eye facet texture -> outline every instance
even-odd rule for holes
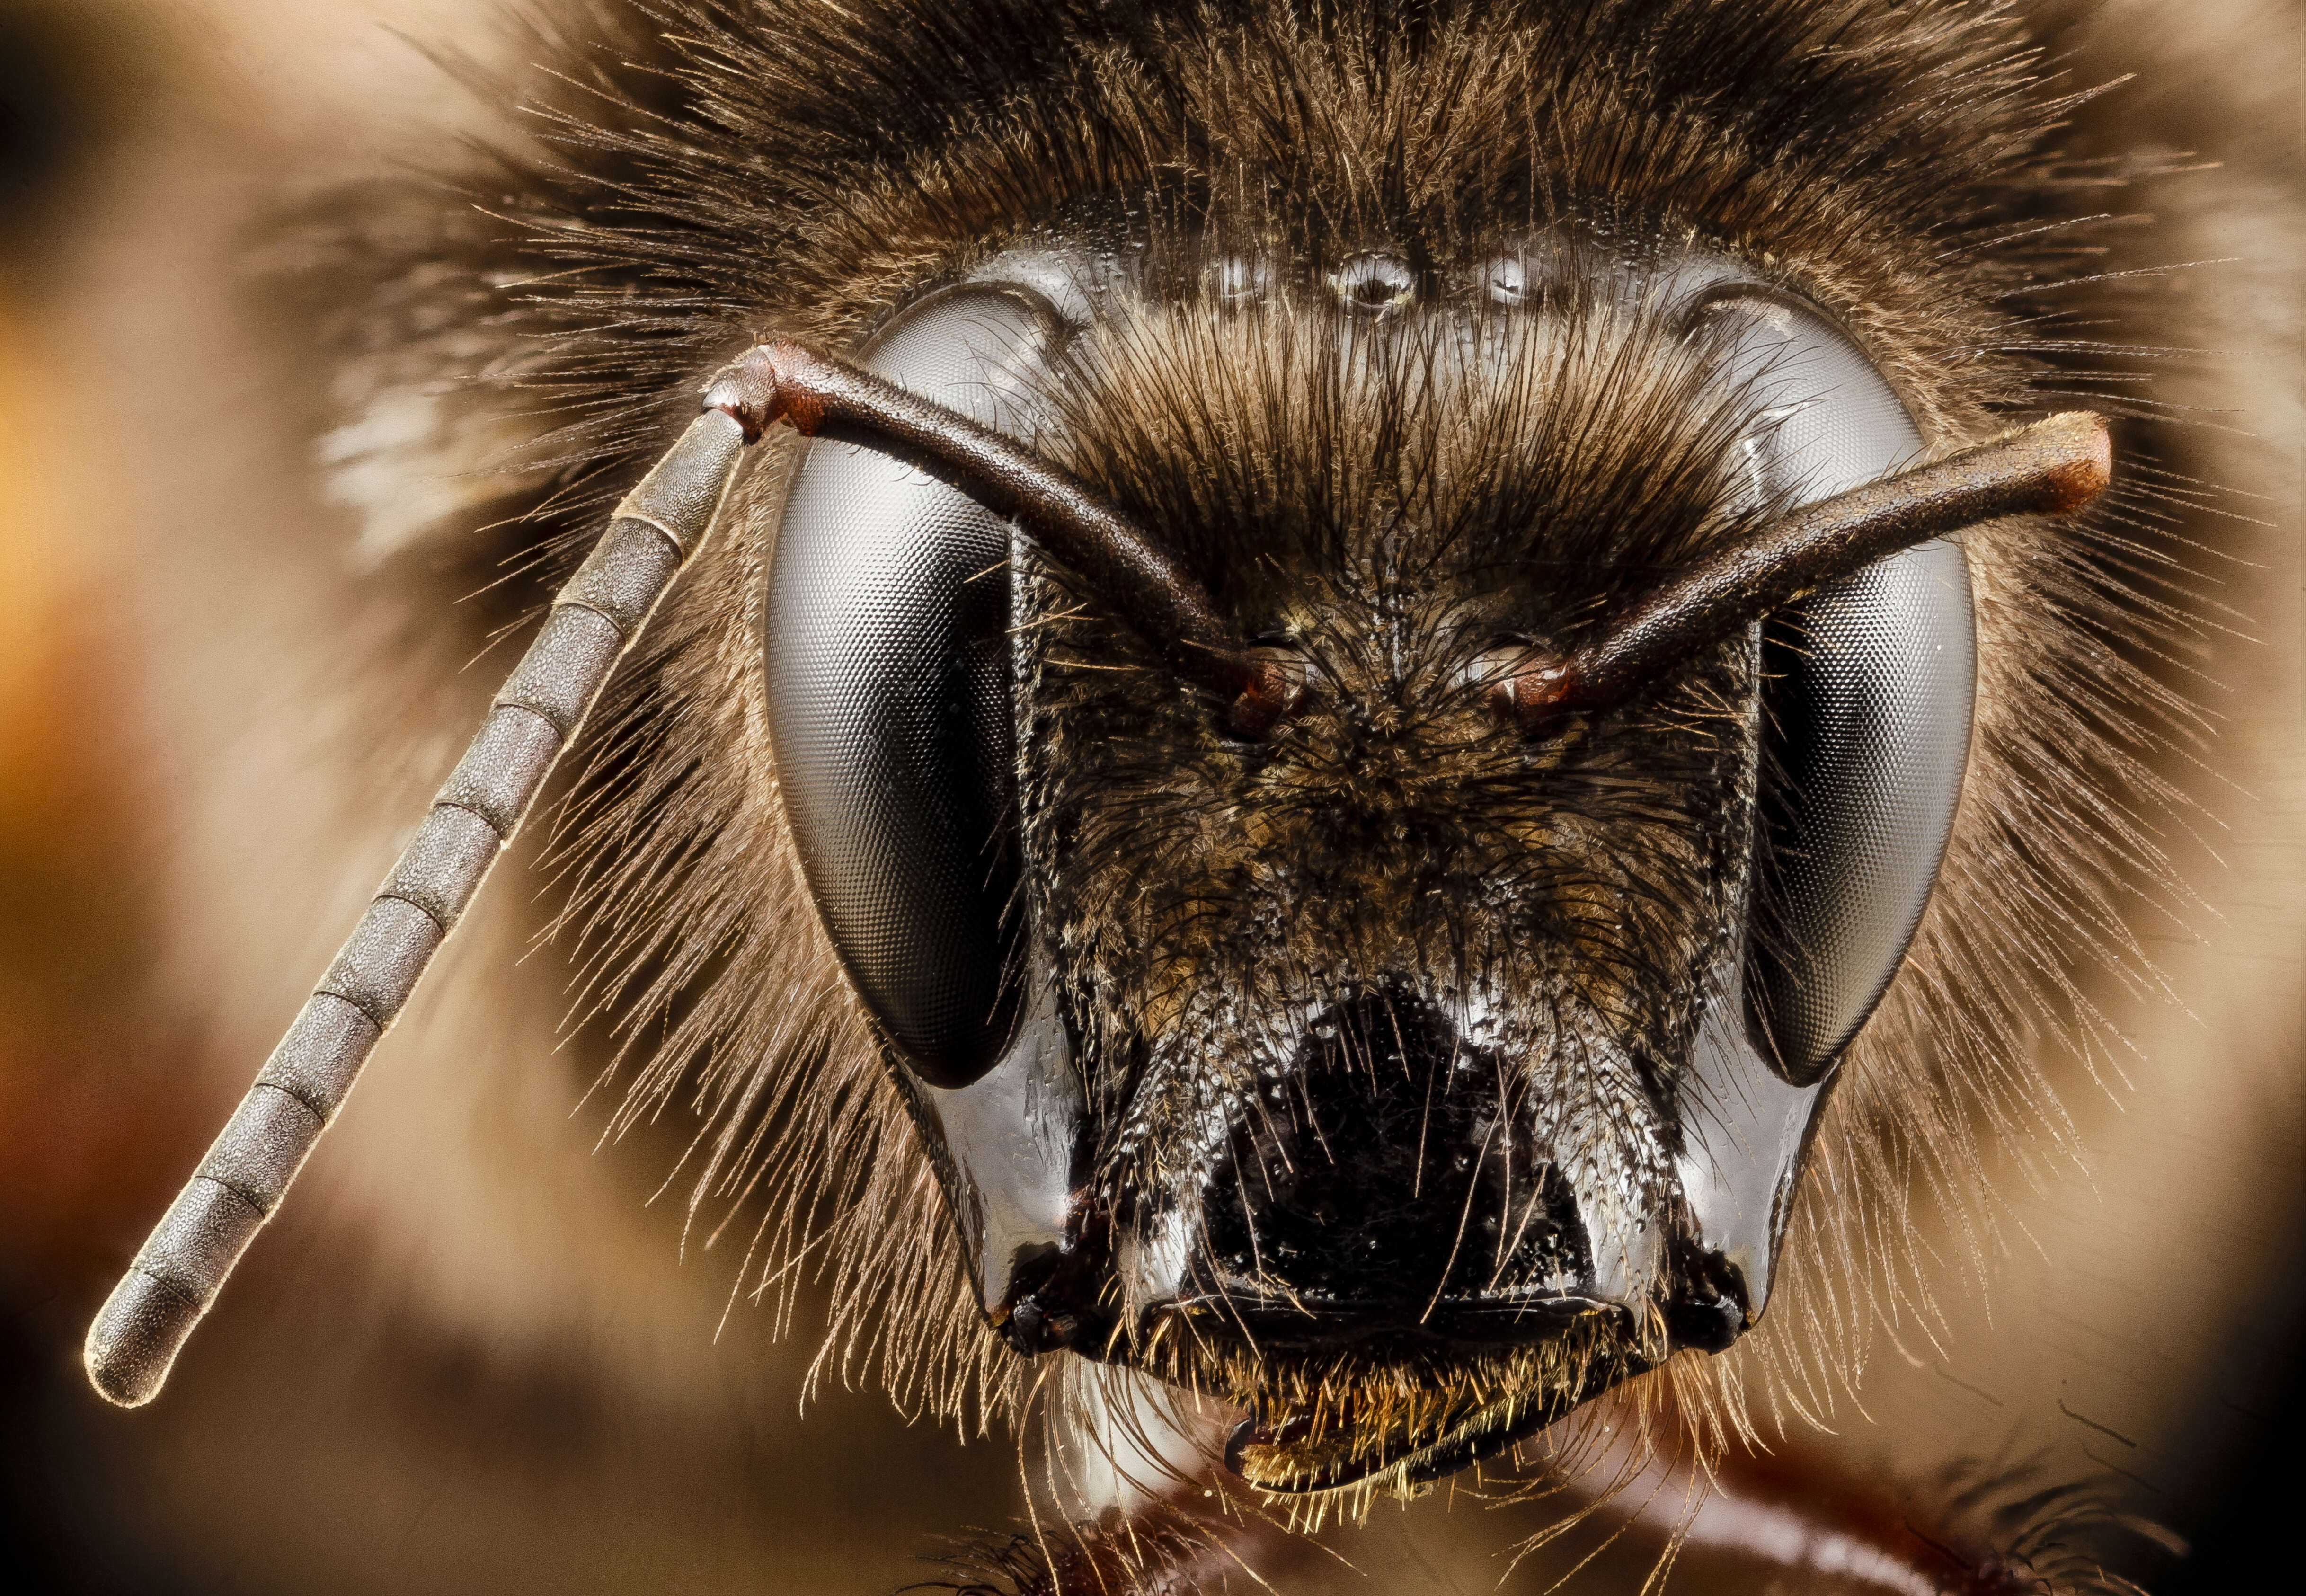
[[[1975,636],[1967,566],[1960,545],[1941,539],[1883,560],[1773,620],[1764,630],[1764,731],[1775,767],[1765,772],[1760,814],[1762,859],[1746,977],[1749,1024],[1761,1055],[1797,1086],[1822,1079],[1871,1013],[1897,970],[1929,899],[1946,845],[1967,761],[1974,695]],[[1806,504],[1856,487],[1912,462],[1922,439],[1892,388],[1856,346],[1815,315],[1766,297],[1717,301],[1716,312],[1741,319],[1730,344],[1730,372],[1756,400],[1759,424],[1747,441],[1750,489],[1762,502]]]
[[[1010,842],[1013,750],[1007,645],[1010,534],[1006,524],[958,491],[867,448],[818,440],[796,468],[774,552],[764,627],[770,709],[780,787],[812,894],[850,977],[885,1036],[924,1081],[941,1088],[966,1084],[996,1062],[1013,1018],[1016,862]],[[865,349],[861,363],[880,375],[1012,436],[1029,437],[1031,419],[1020,380],[1047,361],[1063,328],[1040,296],[1014,286],[968,286],[942,292],[905,312]]]

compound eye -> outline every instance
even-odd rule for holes
[[[807,446],[788,493],[773,559],[764,630],[769,704],[780,792],[816,909],[851,981],[887,1041],[920,1080],[937,1087],[963,1086],[993,1066],[1014,1027],[1021,922],[1012,812],[1014,735],[1010,696],[1008,525],[960,492],[875,451],[823,439]],[[932,296],[903,312],[863,351],[859,363],[898,384],[1015,437],[1030,437],[1036,419],[1029,395],[1064,334],[1061,318],[1043,296],[1009,285],[966,285]]]
[[[1968,762],[1975,682],[1974,621],[1966,561],[1958,543],[1935,540],[1883,560],[1772,620],[1764,634],[1764,780],[1746,981],[1749,1027],[1761,1054],[1796,1086],[1823,1079],[1874,1011],[1902,961],[1938,876]],[[1750,399],[1755,422],[1746,440],[1747,486],[1759,502],[1812,503],[1910,464],[1923,440],[1895,394],[1858,346],[1814,312],[1759,292],[1715,299],[1706,314],[1723,319],[1730,376]]]

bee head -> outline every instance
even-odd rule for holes
[[[761,1284],[832,1259],[836,1336],[934,1393],[987,1374],[986,1339],[946,1308],[953,1258],[1008,1346],[1124,1364],[1243,1405],[1234,1467],[1277,1491],[1422,1481],[1478,1458],[1666,1358],[1723,1350],[1764,1314],[1819,1114],[1930,905],[1970,761],[1974,676],[1993,787],[1926,943],[1933,1037],[1971,1084],[2018,1051],[2008,986],[2055,979],[2099,850],[2124,858],[2133,838],[2093,794],[2131,761],[2108,726],[2151,695],[2084,635],[2133,600],[2011,516],[2071,508],[2105,480],[2102,428],[1918,465],[2029,400],[2018,329],[1994,305],[2043,201],[2034,145],[2058,119],[1997,13],[1633,5],[1060,6],[898,4],[782,13],[679,6],[681,30],[637,23],[609,100],[565,73],[537,106],[559,155],[517,175],[521,243],[466,240],[507,388],[558,384],[568,421],[540,440],[565,508],[598,481],[639,479],[412,849],[260,1088],[309,1143],[609,679],[613,728],[579,805],[596,969],[631,1037],[665,1021],[619,1126],[696,1079],[712,1131],[697,1197],[771,1188]],[[90,1353],[124,1401],[149,1396],[180,1340],[229,1267],[201,1226],[235,1191],[243,1241],[295,1165],[236,1187],[250,1118]],[[764,343],[724,372],[670,454],[663,402],[767,327],[844,357]],[[1952,1146],[1967,1135],[1913,1066],[1880,1096]],[[739,478],[741,448],[788,421],[812,440]],[[373,372],[384,405],[404,393],[399,351]]]
[[[1962,780],[1972,696],[1970,593],[1959,546],[1924,538],[1799,602],[1698,629],[1617,692],[1589,691],[1674,574],[1736,567],[1789,512],[1909,465],[1922,440],[1889,384],[1829,318],[1719,252],[1655,242],[1634,254],[1563,231],[1437,256],[1403,245],[1328,262],[1109,239],[997,253],[900,312],[861,352],[867,370],[1023,442],[1157,545],[1232,639],[1247,687],[1210,690],[1176,644],[998,503],[852,441],[813,443],[788,490],[764,628],[780,786],[814,898],[937,1161],[987,1315],[1015,1346],[1132,1363],[1248,1406],[1234,1464],[1274,1489],[1446,1473],[1681,1349],[1723,1350],[1762,1312],[1808,1131],[1841,1053],[1886,988],[1928,899]]]

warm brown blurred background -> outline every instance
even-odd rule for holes
[[[240,286],[252,216],[315,171],[359,172],[431,149],[483,115],[402,34],[499,48],[460,0],[0,0],[0,1564],[56,1592],[894,1591],[946,1535],[1016,1512],[1012,1448],[903,1423],[883,1395],[824,1380],[799,1415],[814,1335],[807,1302],[790,1336],[741,1304],[716,1339],[733,1259],[678,1250],[679,1216],[645,1204],[679,1147],[677,1127],[594,1154],[602,1105],[580,1105],[585,1070],[552,1046],[561,988],[547,960],[511,960],[542,911],[508,890],[458,947],[156,1405],[127,1414],[97,1402],[77,1369],[84,1325],[249,1076],[437,774],[440,749],[381,721],[465,722],[479,683],[332,676],[332,644],[386,627],[343,556],[345,513],[317,497],[295,363]],[[2150,194],[2159,260],[2229,261],[2164,281],[2170,337],[2228,352],[2184,365],[2165,396],[2240,414],[2180,463],[2265,497],[2228,502],[2275,526],[2217,530],[2223,582],[2258,641],[2219,640],[2207,696],[2232,725],[2206,764],[2173,763],[2209,817],[2171,846],[2203,901],[2184,929],[2140,921],[2177,998],[2105,993],[2131,1085],[2107,1094],[2061,1064],[2089,1175],[2012,1159],[1988,1294],[1949,1264],[1946,1331],[1885,1326],[1862,1410],[1845,1405],[1816,1449],[1848,1466],[1918,1478],[1969,1452],[2042,1457],[2055,1478],[2093,1472],[2199,1546],[2182,1565],[2140,1561],[2163,1592],[2232,1590],[2261,1555],[2288,1566],[2306,1430],[2306,565],[2293,547],[2306,331],[2306,156],[2295,142],[2306,14],[2297,4],[2092,4],[2080,77],[2149,69],[2123,104],[2126,138],[2224,161],[2223,171]],[[1373,1575],[1345,1590],[1488,1591],[1525,1522],[1433,1499],[1337,1543]],[[1542,1591],[1560,1568],[1531,1564],[1507,1587]],[[1684,1586],[1734,1583],[1694,1558]],[[1642,1557],[1591,1571],[1605,1590]]]

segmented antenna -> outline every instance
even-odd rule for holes
[[[617,508],[600,542],[556,599],[542,630],[512,673],[417,832],[241,1104],[96,1318],[85,1340],[85,1366],[97,1390],[115,1404],[140,1406],[158,1394],[183,1345],[346,1098],[376,1042],[398,1013],[504,846],[514,837],[547,777],[679,568],[709,534],[747,440],[749,429],[717,406],[698,418]]]
[[[566,588],[413,840],[234,1115],[90,1326],[84,1357],[92,1382],[107,1399],[132,1407],[156,1395],[186,1338],[338,1109],[378,1039],[397,1014],[680,566],[709,533],[745,447],[780,422],[806,435],[846,436],[935,473],[1032,534],[1168,653],[1181,675],[1214,694],[1239,736],[1264,736],[1290,709],[1294,692],[1285,674],[1239,643],[1206,592],[1172,552],[1080,482],[1006,439],[846,363],[783,342],[758,346],[727,367],[706,390],[706,410],[615,511],[607,532]],[[1598,644],[1565,661],[1535,655],[1506,686],[1505,707],[1532,722],[1624,690],[1665,663],[1798,595],[1892,550],[1996,515],[2071,511],[2105,486],[2111,457],[2102,420],[2078,413],[2053,418],[1933,465],[1793,514],[1755,540],[1678,576],[1636,604]]]

